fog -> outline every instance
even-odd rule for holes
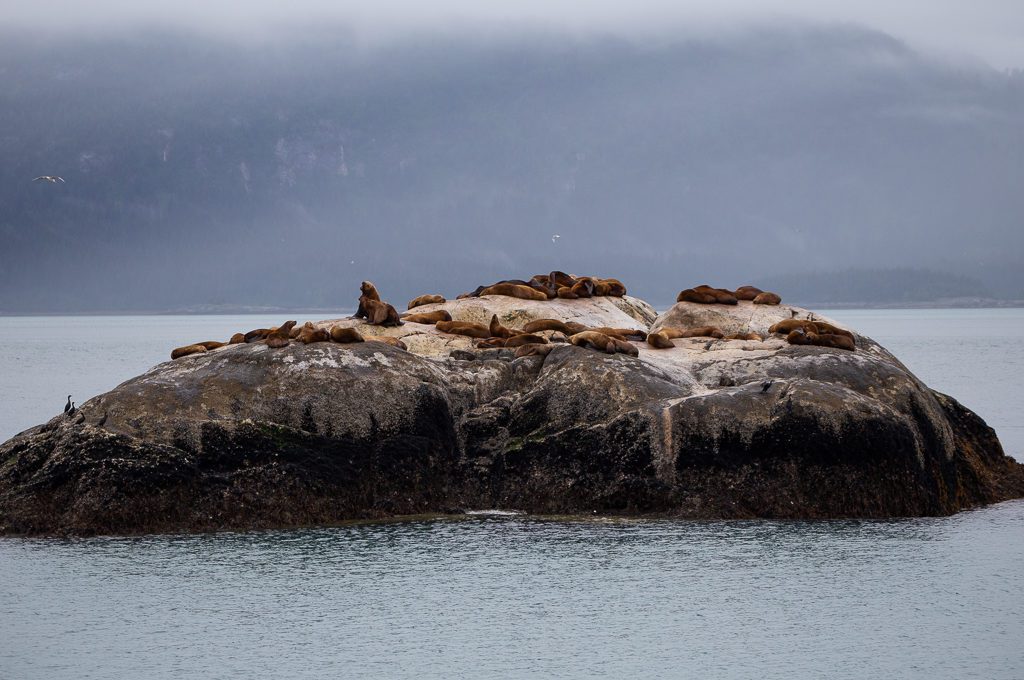
[[[123,26],[92,30],[81,16],[35,27],[39,10],[15,9],[14,19],[34,28],[0,35],[0,312],[127,311],[240,306],[344,307],[353,305],[359,281],[369,278],[396,304],[427,291],[452,295],[495,280],[557,269],[620,278],[636,293],[659,303],[694,284],[777,286],[782,294],[813,301],[901,299],[906,290],[1024,299],[1024,166],[1024,77],[971,58],[952,58],[862,26],[795,21],[727,22],[728,14],[711,15],[697,29],[653,37],[639,29],[598,30],[616,24],[617,8],[594,9],[586,22],[533,24],[528,5],[501,31],[431,30],[410,4],[404,22],[419,29],[368,41],[374,13],[345,25],[281,29],[271,41],[230,36],[224,14],[199,31],[184,20],[207,15],[186,1],[178,14],[156,12],[147,20],[125,2]],[[275,16],[268,7],[238,20],[254,26]],[[43,174],[62,175],[66,184],[32,183]],[[116,4],[98,3],[95,16],[105,17]],[[471,11],[454,2],[438,11]]]

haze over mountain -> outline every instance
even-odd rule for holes
[[[867,296],[895,299],[921,282],[945,296],[974,295],[1024,299],[1024,75],[917,52],[889,35],[852,25],[772,24],[653,40],[534,28],[478,37],[466,32],[425,33],[370,45],[334,24],[270,41],[242,41],[189,31],[150,30],[80,36],[7,33],[0,43],[0,312],[154,310],[211,305],[352,307],[360,280],[370,278],[397,305],[421,292],[455,294],[493,280],[559,269],[619,277],[638,295],[662,304],[687,286],[776,283],[780,293],[813,301],[829,274],[891,282]],[[37,175],[61,175],[67,184],[32,183]]]

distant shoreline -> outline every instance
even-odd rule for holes
[[[236,306],[199,306],[188,308],[165,310],[123,310],[60,312],[12,312],[0,310],[0,317],[105,316],[194,316],[283,314],[306,315],[321,315],[325,318],[347,316],[353,314],[356,308],[303,308]],[[809,302],[793,301],[794,305],[810,310],[821,309],[987,309],[1024,308],[1024,300],[1005,300],[978,298],[958,298],[933,301],[901,302]],[[655,304],[656,309],[664,311],[675,303]]]

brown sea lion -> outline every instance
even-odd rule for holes
[[[820,321],[812,321],[819,334],[829,334],[845,336],[854,341],[854,336],[852,332],[835,326],[829,323]]]
[[[369,299],[365,299],[361,303],[366,313],[366,317],[369,324],[388,327],[399,326],[403,323],[396,309],[388,303]]]
[[[636,339],[641,341],[645,340],[647,335],[646,331],[639,330],[635,329],[623,328],[595,327],[590,329],[610,336],[622,339]]]
[[[280,348],[288,346],[290,338],[290,332],[297,322],[294,320],[289,320],[268,334],[265,341],[268,346],[272,348]]]
[[[490,321],[489,328],[490,335],[493,337],[508,338],[520,333],[518,332],[503,326],[500,322],[496,314],[495,313]]]
[[[428,304],[441,303],[447,302],[443,296],[434,294],[426,294],[417,297],[409,302],[407,309],[411,310],[416,307]]]
[[[580,277],[570,289],[573,294],[580,298],[589,298],[595,295],[596,287],[594,279],[590,277]]]
[[[480,296],[489,295],[499,295],[513,297],[521,299],[530,300],[546,301],[548,299],[546,294],[527,285],[521,284],[506,283],[502,282],[491,286],[484,289],[480,292]]]
[[[527,323],[523,327],[523,331],[527,333],[532,333],[549,330],[562,332],[568,335],[571,334],[569,326],[564,322],[554,319],[538,319]]]
[[[333,325],[330,330],[330,337],[332,341],[339,343],[343,343],[364,342],[364,338],[359,331],[354,328],[337,325]]]
[[[578,299],[580,296],[575,293],[568,287],[558,287],[556,294],[558,298],[563,299]]]
[[[787,335],[786,339],[790,344],[801,345],[811,345],[842,349],[851,351],[855,351],[855,345],[853,340],[847,336],[831,334],[820,334],[813,332],[807,332],[802,329],[796,329]]]
[[[474,291],[468,293],[464,293],[457,296],[457,299],[463,299],[475,297],[479,297],[481,293],[486,287],[482,285],[477,287]]]
[[[626,295],[627,291],[626,287],[618,279],[612,278],[603,278],[598,281],[606,288],[606,292],[601,293],[605,295],[618,297],[622,297]]]
[[[436,327],[439,331],[452,334],[465,335],[470,337],[483,338],[487,338],[491,337],[489,328],[475,323],[456,321],[443,321],[437,322]]]
[[[718,339],[724,338],[724,333],[716,327],[708,326],[700,327],[687,329],[669,328],[662,328],[660,332],[670,339],[679,338],[704,337],[710,337]]]
[[[171,355],[172,360],[199,353],[204,353],[208,351],[204,345],[200,344],[193,344],[185,346],[179,347],[172,350]]]
[[[764,305],[777,305],[781,303],[781,298],[778,294],[771,292],[762,292],[753,299],[753,304]]]
[[[677,302],[687,302],[703,304],[715,304],[716,298],[712,295],[698,292],[691,288],[682,290],[677,296]]]
[[[800,319],[787,319],[776,323],[769,327],[769,333],[773,333],[788,334],[797,329],[801,329],[807,332],[812,332],[817,333],[818,329],[814,322]]]
[[[297,327],[293,327],[289,334],[290,339],[298,339],[299,335],[302,331],[302,327],[295,326]],[[310,322],[305,322],[308,323]]]
[[[518,358],[530,356],[540,356],[545,357],[554,349],[554,345],[548,344],[547,345],[531,343],[520,346],[515,351],[515,357]]]
[[[611,337],[612,343],[615,348],[616,352],[626,354],[635,357],[639,357],[639,351],[637,347],[628,341],[617,337]]]
[[[663,349],[672,348],[675,346],[671,339],[663,332],[656,332],[652,333],[649,333],[646,340],[648,344],[657,349]]]
[[[553,299],[556,295],[556,288],[549,281],[547,275],[536,275],[527,282],[528,286],[544,294],[547,299]]]
[[[556,287],[570,287],[576,283],[576,278],[561,271],[555,271],[549,272],[548,277],[549,281]]]
[[[732,291],[719,288],[715,288],[705,285],[701,285],[694,288],[696,292],[714,296],[716,304],[736,305],[738,301]]]
[[[403,322],[417,323],[431,325],[435,324],[439,321],[451,321],[452,318],[449,312],[445,310],[439,310],[431,312],[407,314],[401,317]]]
[[[385,336],[367,335],[362,339],[366,342],[378,342],[399,348],[404,350],[408,350],[407,346],[401,339],[389,336]]]
[[[475,347],[482,349],[493,348],[500,348],[505,346],[506,339],[501,337],[491,337],[479,340],[475,343]]]
[[[577,334],[570,337],[571,344],[581,347],[590,347],[612,354],[617,351],[617,347],[612,338],[602,333],[591,331],[585,331]]]
[[[764,291],[754,286],[746,285],[738,288],[734,291],[734,295],[738,300],[745,301],[751,301],[753,300]]]
[[[228,344],[238,344],[245,343],[245,335],[241,333],[234,333],[231,337]]]
[[[763,341],[763,337],[757,333],[752,331],[744,333],[740,332],[727,335],[722,339],[729,340],[748,340]]]
[[[366,308],[365,301],[373,301],[380,302],[381,300],[379,293],[373,283],[369,281],[362,281],[360,288],[360,292],[359,303],[356,312],[351,318],[368,318],[368,312]]]
[[[221,347],[225,346],[227,343],[216,341],[204,341],[194,344],[199,344],[204,346],[208,350],[212,350]]]
[[[297,339],[304,344],[308,344],[318,342],[328,342],[332,339],[330,332],[324,329],[318,328],[310,322],[306,322],[300,329]]]
[[[244,334],[243,339],[245,343],[257,342],[267,337],[267,335],[275,329],[262,328],[252,330]]]
[[[548,344],[548,340],[541,336],[530,334],[518,334],[506,340],[505,341],[503,346],[508,348],[517,347],[528,344]]]

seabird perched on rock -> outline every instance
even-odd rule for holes
[[[67,400],[67,402],[64,408],[64,413],[66,414],[72,409],[71,395],[68,395]]]
[[[761,393],[766,393],[774,383],[775,380],[771,379],[766,381],[762,382],[761,387]]]
[[[34,179],[33,182],[46,181],[52,183],[65,183],[65,181],[62,177],[58,176],[39,176]]]

